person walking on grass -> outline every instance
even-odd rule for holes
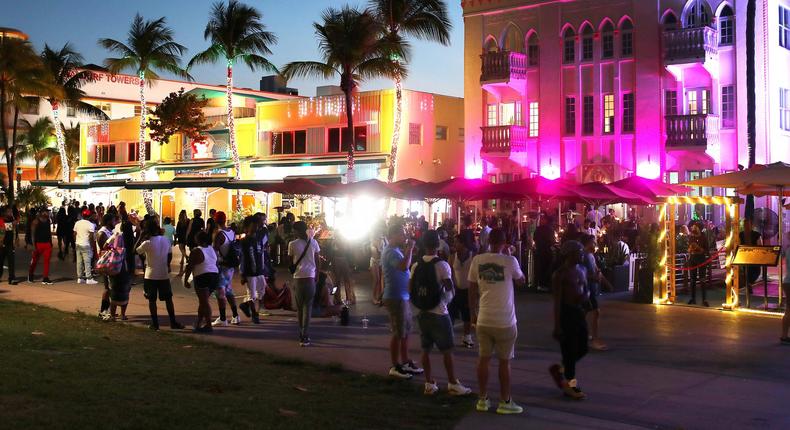
[[[449,264],[441,259],[438,254],[441,243],[437,231],[429,230],[422,237],[425,254],[420,260],[412,265],[410,275],[410,300],[420,310],[417,319],[420,330],[422,352],[421,361],[425,373],[424,395],[433,395],[439,392],[438,383],[432,378],[432,368],[430,360],[430,352],[434,345],[442,354],[448,380],[447,390],[450,395],[468,395],[472,390],[466,387],[456,378],[452,352],[454,341],[453,326],[447,307],[454,295],[451,269]]]
[[[415,247],[414,241],[407,238],[403,225],[397,224],[391,224],[388,229],[387,235],[388,243],[383,252],[381,262],[384,281],[384,288],[382,296],[384,305],[389,315],[391,335],[389,348],[391,361],[390,376],[402,379],[411,379],[414,374],[422,374],[424,370],[416,365],[409,357],[408,340],[411,329],[412,319],[409,290],[409,272]]]
[[[259,315],[259,309],[263,306],[263,302],[266,285],[266,279],[264,273],[263,248],[262,250],[261,243],[256,234],[257,228],[257,222],[255,216],[246,216],[243,222],[244,235],[241,241],[241,256],[240,260],[241,284],[246,286],[247,292],[247,300],[239,305],[239,307],[245,315],[251,318],[254,324],[260,324]]]
[[[489,365],[492,355],[496,353],[499,363],[500,400],[496,412],[500,414],[518,414],[524,410],[511,399],[511,371],[510,362],[514,358],[515,344],[518,334],[514,300],[514,285],[523,285],[525,277],[516,258],[510,255],[504,230],[499,228],[493,228],[489,236],[489,252],[480,254],[473,258],[468,275],[470,303],[472,310],[472,323],[476,328],[479,350],[477,373],[480,393],[476,407],[477,411],[486,412],[491,407],[487,392]]]
[[[320,248],[317,241],[307,234],[307,226],[305,222],[299,221],[292,225],[297,238],[288,244],[288,254],[294,280],[293,295],[298,317],[298,332],[300,340],[300,346],[310,346],[309,328],[310,320],[316,289],[315,283],[317,274],[318,263],[320,259]]]
[[[96,242],[95,233],[96,229],[95,220],[96,214],[87,211],[83,213],[83,218],[76,222],[73,228],[73,232],[76,255],[77,283],[82,284],[97,284],[98,282],[93,279],[92,269],[94,256],[96,255]]]
[[[583,268],[584,250],[581,243],[577,241],[567,241],[562,246],[560,251],[561,265],[553,274],[552,285],[554,300],[554,325],[553,336],[560,344],[562,359],[562,364],[555,364],[550,367],[549,371],[555,383],[562,391],[564,395],[576,400],[586,399],[585,393],[578,387],[576,376],[576,364],[588,351],[588,331],[585,316],[586,310],[589,306],[590,292],[587,282],[587,276]]]
[[[7,264],[9,277],[8,278],[9,285],[16,285],[17,283],[15,276],[15,234],[17,223],[10,206],[3,206],[0,210],[0,235],[2,235],[2,241],[0,241],[0,278],[2,278],[4,265]]]
[[[165,303],[170,322],[170,328],[175,329],[184,329],[183,325],[176,320],[172,296],[172,290],[166,264],[169,247],[169,243],[165,237],[161,235],[161,230],[154,220],[150,219],[141,223],[141,235],[135,248],[138,255],[145,256],[144,291],[144,296],[148,300],[151,320],[149,328],[153,330],[159,330],[159,324],[157,312],[157,299]]]
[[[236,248],[232,246],[236,240],[235,232],[226,226],[226,214],[221,211],[215,214],[215,218],[217,229],[213,239],[213,246],[218,256],[219,280],[219,284],[215,293],[218,304],[219,317],[212,322],[212,326],[228,326],[228,322],[226,316],[226,305],[230,305],[232,316],[230,323],[234,325],[240,325],[240,319],[234,293],[232,286],[232,281],[235,270],[239,263],[241,256],[237,253]]]
[[[31,262],[29,267],[28,282],[30,283],[34,282],[34,273],[40,259],[43,261],[43,276],[42,283],[46,285],[50,285],[54,283],[49,279],[50,262],[53,245],[52,244],[52,234],[48,208],[42,208],[37,214],[30,227],[31,241],[33,248]]]
[[[212,333],[212,312],[209,299],[211,294],[216,290],[219,285],[219,271],[217,265],[217,255],[212,245],[208,233],[204,231],[199,231],[195,238],[197,246],[192,248],[184,275],[184,284],[185,288],[190,288],[189,275],[192,274],[194,278],[195,291],[197,295],[199,302],[196,322],[193,331],[197,333]]]
[[[460,317],[463,324],[463,346],[467,348],[472,348],[475,346],[471,332],[471,319],[468,290],[469,286],[468,276],[473,258],[476,255],[477,247],[475,242],[474,233],[471,229],[463,229],[454,244],[455,252],[451,255],[450,262],[453,273],[453,277],[455,289],[455,295],[449,306],[450,317],[454,320]]]
[[[609,347],[600,339],[599,330],[600,311],[597,297],[600,293],[602,275],[600,270],[597,266],[595,258],[596,240],[595,236],[587,234],[582,235],[581,243],[584,248],[584,257],[582,265],[586,274],[590,296],[590,309],[587,313],[587,317],[589,321],[590,333],[590,348],[599,351],[605,351]]]
[[[102,226],[96,234],[96,241],[98,250],[103,250],[113,234],[117,220],[116,216],[108,213],[103,216],[102,221]],[[103,318],[109,315],[109,310],[111,305],[110,296],[110,277],[106,275],[102,275],[104,288],[102,295],[100,307],[99,316]]]

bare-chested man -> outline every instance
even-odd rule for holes
[[[588,351],[588,333],[585,307],[589,305],[590,295],[585,272],[580,265],[584,255],[583,246],[577,241],[572,240],[564,243],[561,249],[562,264],[553,275],[552,283],[554,298],[554,338],[560,342],[562,358],[562,365],[556,363],[550,367],[549,371],[558,387],[562,390],[565,395],[573,399],[583,400],[586,396],[577,385],[575,372],[576,364]]]

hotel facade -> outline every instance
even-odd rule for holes
[[[575,180],[611,182],[634,174],[676,183],[735,170],[748,164],[746,58],[746,1],[694,0],[466,0],[461,3],[464,11],[465,47],[464,82],[466,175],[501,182],[537,175]],[[756,21],[756,163],[790,162],[790,3],[786,0],[757,1]],[[691,193],[722,194],[725,190],[700,189]]]

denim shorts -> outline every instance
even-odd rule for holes
[[[417,320],[420,331],[421,346],[423,351],[428,352],[436,345],[437,349],[442,352],[450,351],[454,345],[454,340],[453,327],[450,316],[446,314],[441,315],[425,311],[421,311],[417,316]]]

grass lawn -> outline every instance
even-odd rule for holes
[[[0,300],[0,428],[17,429],[157,428],[234,429],[365,429],[410,428],[450,429],[466,413],[473,409],[474,397],[454,398],[443,394],[431,399],[421,395],[421,385],[344,371],[340,366],[321,366],[218,345],[166,332],[155,333],[141,327],[98,321],[95,317],[61,312],[45,307]]]

